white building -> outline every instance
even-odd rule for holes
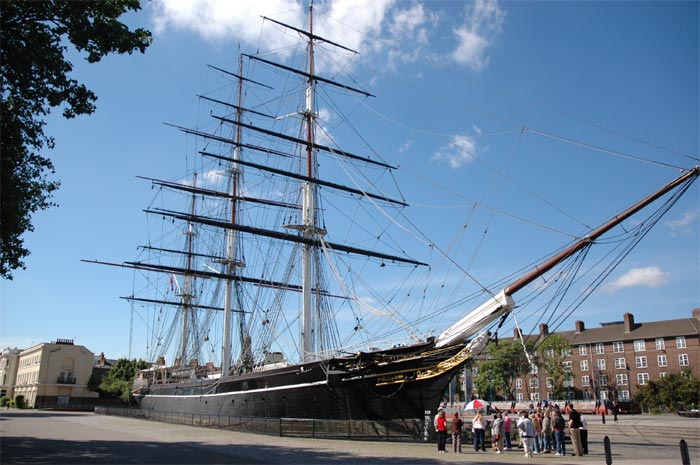
[[[72,340],[60,339],[51,343],[43,343],[20,352],[18,359],[18,364],[14,389],[14,397],[23,394],[27,407],[36,407],[75,404],[94,404],[99,394],[91,391],[86,387],[92,373],[94,358],[94,354],[83,346],[75,345]]]
[[[22,350],[15,348],[12,349],[8,347],[3,350],[0,356],[0,397],[5,396],[10,398],[14,398],[14,392],[16,376],[17,372],[19,355]]]

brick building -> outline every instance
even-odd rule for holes
[[[555,333],[567,339],[572,349],[563,362],[573,375],[566,383],[569,388],[569,398],[577,400],[618,400],[624,402],[630,400],[641,386],[647,384],[649,380],[662,377],[669,373],[677,373],[690,368],[694,376],[700,375],[700,308],[695,308],[690,318],[640,323],[635,322],[633,314],[625,313],[621,321],[602,323],[596,328],[586,328],[582,321],[576,321],[574,330]],[[526,376],[516,380],[516,401],[537,401],[554,398],[551,383],[543,369],[534,370]],[[540,334],[527,337],[542,337],[549,334],[547,324],[540,324]],[[539,353],[540,358],[553,354]]]

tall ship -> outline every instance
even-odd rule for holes
[[[304,42],[304,68],[297,68],[260,54],[240,54],[237,69],[212,68],[233,85],[228,97],[200,95],[202,104],[211,108],[208,120],[196,128],[172,125],[196,143],[196,160],[189,179],[145,178],[157,194],[146,212],[151,223],[162,222],[163,241],[152,236],[136,260],[120,263],[96,262],[133,269],[146,278],[144,287],[123,298],[149,311],[142,316],[149,332],[149,360],[155,363],[139,374],[132,393],[141,408],[147,411],[248,417],[380,420],[423,419],[427,411],[436,412],[451,379],[480,354],[513,314],[521,294],[528,303],[536,293],[554,290],[555,297],[539,311],[571,314],[699,176],[699,167],[688,168],[666,185],[565,244],[541,260],[492,285],[479,285],[483,301],[468,309],[463,298],[455,296],[445,305],[465,309],[455,322],[447,322],[432,335],[413,330],[403,302],[422,299],[415,280],[411,292],[398,286],[432,266],[428,258],[412,256],[385,232],[411,228],[399,225],[408,203],[398,189],[391,190],[395,166],[375,151],[365,154],[340,148],[323,109],[336,108],[333,97],[353,103],[375,97],[355,83],[325,76],[316,68],[316,48],[352,54],[352,49],[316,34],[311,4],[304,29],[264,17],[281,33],[298,35]],[[581,264],[589,250],[614,228],[623,249],[608,256],[609,265],[595,264],[597,274],[586,287],[579,285]],[[653,212],[622,238],[619,225],[653,205]],[[564,292],[572,288],[585,289],[567,308],[558,308]],[[378,271],[397,277],[381,291],[373,289]],[[433,246],[433,253],[450,262],[450,252]],[[370,230],[369,216],[377,211],[379,230]],[[425,318],[432,310],[427,308],[416,319]]]

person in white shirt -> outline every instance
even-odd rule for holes
[[[521,440],[522,440],[525,452],[524,457],[532,458],[533,452],[535,433],[535,428],[533,423],[528,417],[527,411],[522,411],[520,415],[519,419],[517,423],[517,427],[520,432]]]

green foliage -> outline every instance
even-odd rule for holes
[[[101,380],[99,380],[94,370],[90,377],[88,381],[87,386],[89,390],[95,392],[99,392]]]
[[[142,360],[138,360],[119,359],[108,372],[102,380],[99,386],[99,391],[103,392],[116,397],[119,397],[123,402],[128,403],[131,401],[131,391],[134,380],[139,370],[148,368],[149,364]]]
[[[566,370],[563,364],[568,358],[571,348],[570,344],[567,339],[557,334],[550,334],[538,347],[538,351],[541,357],[540,366],[546,370],[547,375],[552,381],[554,395],[558,398],[565,398],[567,393],[567,389],[564,384],[568,377],[573,377],[574,374]],[[552,355],[547,355],[548,351],[552,351]]]
[[[0,407],[5,407],[10,404],[11,400],[10,397],[6,396],[2,396],[1,398],[0,396]]]
[[[132,31],[117,19],[129,10],[140,11],[140,0],[60,1],[62,0],[5,1],[0,5],[0,56],[1,98],[0,133],[1,137],[0,182],[0,277],[11,279],[13,270],[25,268],[24,259],[31,253],[24,246],[22,235],[34,229],[31,220],[32,214],[56,205],[51,201],[53,193],[59,186],[59,182],[50,179],[54,172],[53,162],[39,152],[54,148],[54,139],[44,134],[44,117],[55,107],[62,107],[65,118],[94,113],[97,96],[84,85],[68,77],[74,66],[64,58],[69,43],[79,52],[85,52],[87,62],[93,63],[110,53],[131,53],[137,50],[143,53],[152,41],[150,32],[141,28]]]
[[[14,401],[14,406],[17,408],[22,409],[26,407],[25,402],[25,397],[22,395],[16,395]]]
[[[700,407],[700,378],[696,377],[692,375],[692,370],[687,369],[679,373],[670,373],[662,378],[651,380],[646,385],[640,386],[638,392],[633,396],[633,401],[649,409],[660,412],[672,412]]]
[[[512,340],[502,340],[497,343],[491,341],[487,347],[489,359],[479,365],[478,373],[474,382],[480,397],[488,400],[490,393],[495,394],[499,392],[508,394],[510,398],[514,398],[515,384],[515,379],[530,371],[530,367],[526,355],[520,342]],[[526,342],[526,346],[530,351],[532,347],[531,342]]]

